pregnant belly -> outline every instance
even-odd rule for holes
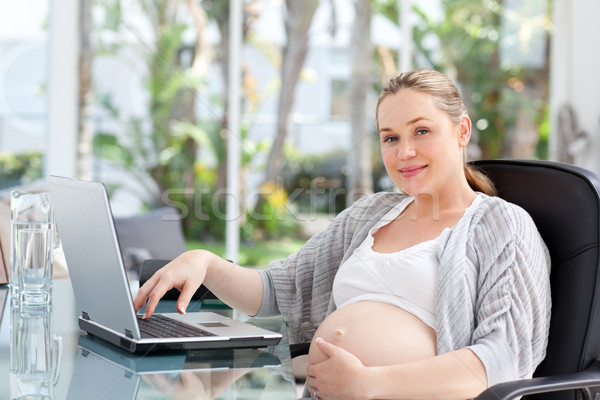
[[[348,351],[358,357],[364,365],[368,366],[397,364],[435,356],[436,352],[436,340],[435,331],[412,314],[396,306],[384,303],[371,301],[362,301],[347,305],[335,311],[324,320],[315,333],[314,338],[320,337]],[[309,363],[317,363],[328,358],[318,348],[313,339],[309,352]]]

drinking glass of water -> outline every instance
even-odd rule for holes
[[[53,214],[48,191],[26,191],[16,190],[11,192],[11,223],[12,231],[11,235],[12,243],[10,279],[11,294],[13,301],[20,301],[24,304],[48,304],[51,300],[53,251],[54,247],[54,233]]]

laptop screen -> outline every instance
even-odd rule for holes
[[[56,218],[58,233],[62,243],[80,315],[84,315],[95,322],[123,334],[128,330],[135,338],[139,338],[140,334],[136,319],[133,301],[120,252],[109,201],[104,184],[97,182],[91,182],[51,176],[49,179],[51,198]]]

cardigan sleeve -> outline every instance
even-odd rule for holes
[[[469,348],[479,357],[485,367],[489,386],[505,381],[530,377],[537,366],[545,356],[549,329],[551,305],[549,275],[550,261],[547,249],[529,215],[523,209],[508,203],[500,203],[485,216],[474,232],[473,242],[480,251],[475,251],[479,261],[479,269],[475,310],[476,321]]]
[[[344,254],[346,217],[349,211],[347,210],[336,217],[326,229],[310,238],[304,246],[296,253],[283,260],[277,260],[271,263],[266,271],[260,271],[263,279],[263,299],[257,316],[281,314],[286,322],[290,343],[309,342],[320,323],[325,317],[329,304],[333,279]]]

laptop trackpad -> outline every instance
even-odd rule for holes
[[[182,315],[175,313],[167,313],[163,315],[197,326],[219,336],[223,336],[236,337],[240,336],[251,337],[260,337],[264,336],[264,332],[260,329],[250,324],[235,320],[213,312],[205,311],[206,312],[199,311],[201,312],[192,312]]]
[[[163,313],[163,315],[179,321],[194,325],[197,324],[209,326],[211,324],[219,324],[227,326],[231,322],[237,322],[234,320],[217,313],[208,311],[200,311],[198,312],[190,312],[183,315],[176,313]]]
[[[220,322],[207,322],[205,323],[198,323],[201,327],[208,328],[223,328],[229,326],[225,324]]]

